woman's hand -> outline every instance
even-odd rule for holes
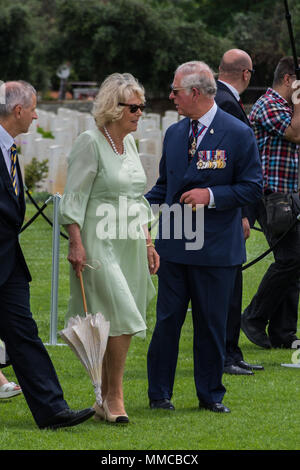
[[[160,258],[152,242],[149,244],[147,244],[147,254],[149,270],[150,274],[156,274],[159,268],[160,262]]]
[[[69,234],[69,251],[67,259],[71,264],[76,273],[77,277],[79,277],[80,272],[83,271],[86,260],[86,252],[81,240],[80,230],[77,224],[73,224],[66,226]]]

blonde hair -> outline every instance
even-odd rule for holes
[[[113,73],[106,78],[101,85],[95,100],[92,113],[98,127],[102,127],[106,124],[121,119],[124,111],[124,107],[117,104],[120,102],[125,102],[132,97],[131,96],[136,94],[143,103],[145,102],[145,92],[143,86],[129,73],[119,74],[121,73]]]

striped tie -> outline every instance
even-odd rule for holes
[[[192,123],[192,130],[191,134],[189,138],[188,161],[189,164],[192,160],[196,152],[197,144],[197,140],[199,136],[203,133],[206,128],[207,127],[203,125],[197,120],[193,120]],[[200,124],[200,128],[198,129],[199,124]]]
[[[18,189],[16,175],[17,168],[16,170],[17,154],[17,148],[15,143],[14,143],[11,148],[11,167],[10,174],[12,181],[12,182],[14,189],[16,195],[18,195]]]

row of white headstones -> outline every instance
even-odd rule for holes
[[[38,119],[33,121],[27,133],[21,134],[15,139],[19,148],[21,169],[24,177],[25,166],[30,163],[34,157],[41,162],[47,159],[49,170],[48,175],[38,189],[54,194],[63,194],[67,172],[67,160],[75,140],[84,131],[97,128],[92,114],[61,107],[56,113],[37,109]],[[168,127],[179,120],[177,111],[168,110],[162,115],[155,113],[144,113],[139,121],[137,131],[133,133],[138,149],[140,158],[147,177],[146,192],[154,185],[159,173],[159,164],[161,156],[163,137]],[[38,127],[47,132],[51,132],[51,138],[45,137],[38,131]]]

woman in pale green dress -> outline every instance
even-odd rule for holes
[[[72,266],[70,270],[70,297],[67,318],[83,314],[81,293],[78,275],[82,271],[86,293],[87,307],[89,313],[101,312],[110,323],[110,331],[103,366],[102,390],[103,406],[94,405],[97,418],[115,422],[128,422],[128,417],[125,411],[123,393],[123,377],[126,358],[132,335],[146,336],[146,311],[148,303],[155,294],[150,274],[155,274],[159,266],[159,258],[146,227],[151,217],[151,210],[144,196],[146,180],[133,137],[130,133],[135,131],[144,107],[144,91],[131,74],[111,74],[103,83],[96,98],[93,113],[98,129],[82,133],[77,139],[69,157],[67,182],[60,204],[60,222],[67,227],[69,238],[69,250],[68,259]],[[92,259],[100,262],[100,269],[95,270],[85,267],[86,263],[90,264]]]

